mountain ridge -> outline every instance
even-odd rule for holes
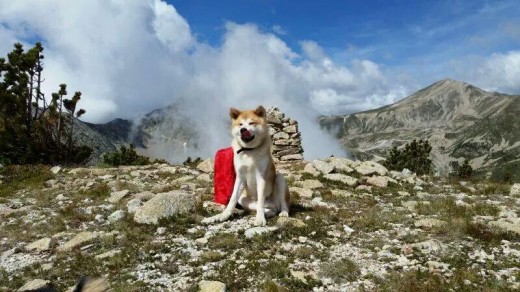
[[[320,119],[321,126],[332,131],[336,130],[337,137],[346,148],[360,157],[379,160],[384,159],[388,150],[394,146],[401,146],[415,138],[429,139],[433,147],[432,154],[436,168],[439,173],[446,174],[465,158],[470,159],[472,167],[483,173],[491,172],[493,176],[501,176],[497,171],[499,164],[515,164],[508,167],[520,166],[517,158],[520,153],[520,132],[518,128],[520,123],[520,96],[485,91],[471,84],[449,79],[444,79],[430,85],[395,103],[371,110],[345,115],[327,116]]]

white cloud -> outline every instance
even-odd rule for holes
[[[477,82],[495,90],[501,90],[512,93],[520,93],[520,51],[512,51],[505,54],[492,54],[486,61],[483,67],[477,71]]]
[[[173,6],[160,0],[132,1],[108,0],[70,1],[46,0],[0,0],[0,55],[4,56],[11,49],[3,44],[30,39],[43,39],[45,49],[45,82],[44,89],[48,96],[62,83],[68,83],[70,93],[80,89],[83,93],[81,106],[87,109],[85,119],[94,122],[104,122],[116,117],[129,117],[182,100],[186,113],[196,116],[193,124],[205,137],[206,155],[229,143],[226,123],[228,107],[253,107],[259,104],[276,105],[301,122],[307,158],[329,155],[340,151],[336,144],[317,128],[314,118],[320,113],[343,113],[366,109],[395,101],[406,89],[389,81],[389,77],[378,65],[368,60],[357,60],[348,66],[335,63],[315,41],[301,41],[301,56],[275,34],[262,31],[253,24],[226,23],[222,45],[216,47],[197,41],[190,28],[188,21],[181,16]],[[329,141],[330,148],[313,147],[316,140]]]
[[[451,62],[451,66],[454,72],[454,78],[468,82],[486,90],[494,91],[512,94],[520,94],[520,51],[510,51],[506,53],[495,53],[485,57],[475,56],[469,57],[462,60],[455,60]]]
[[[278,25],[274,25],[271,27],[273,31],[274,32],[279,35],[286,35],[287,33],[287,32],[282,26]]]

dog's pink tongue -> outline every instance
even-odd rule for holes
[[[241,137],[245,139],[249,139],[251,136],[251,132],[249,131],[245,131],[241,133]]]

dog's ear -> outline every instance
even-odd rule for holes
[[[264,107],[260,105],[260,106],[257,107],[255,111],[254,111],[257,116],[265,118],[266,116],[266,111]]]
[[[238,109],[234,108],[230,108],[230,112],[229,113],[232,120],[233,120],[237,119],[241,112]]]

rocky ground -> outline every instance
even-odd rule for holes
[[[13,291],[36,287],[53,286],[58,292],[70,289],[83,276],[105,277],[113,291],[219,291],[225,290],[268,291],[367,291],[520,290],[520,185],[507,185],[484,181],[461,182],[431,177],[417,177],[408,171],[392,172],[373,162],[355,162],[345,159],[331,158],[310,162],[281,164],[277,167],[288,176],[293,199],[290,218],[271,218],[265,227],[252,227],[254,215],[238,210],[231,221],[207,226],[200,223],[202,219],[222,210],[222,206],[212,203],[212,161],[206,161],[196,167],[159,164],[149,166],[109,168],[12,167],[1,169],[0,186],[0,291]]]

